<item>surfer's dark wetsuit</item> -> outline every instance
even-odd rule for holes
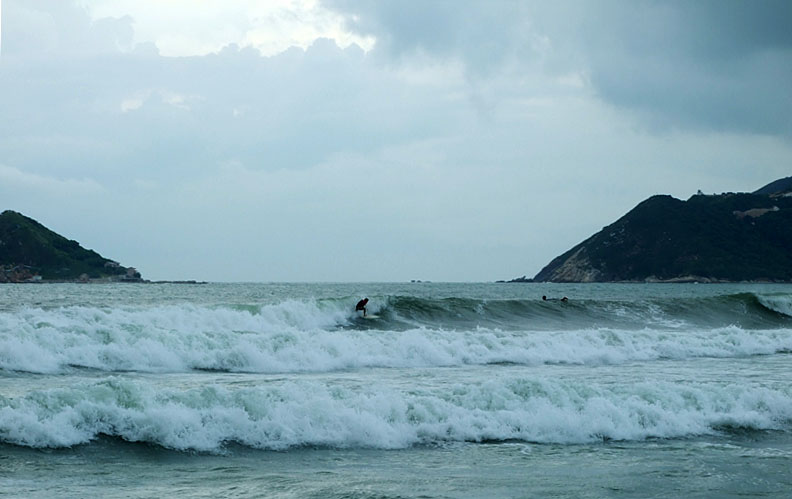
[[[369,300],[368,298],[364,298],[357,303],[355,310],[358,311],[363,311],[363,316],[366,316],[366,306]]]

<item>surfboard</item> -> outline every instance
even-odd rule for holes
[[[370,314],[362,317],[365,319],[378,319],[379,317],[380,316]]]

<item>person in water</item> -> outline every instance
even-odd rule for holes
[[[366,307],[367,304],[369,300],[368,298],[364,298],[357,303],[355,310],[358,311],[363,311],[363,316],[365,317],[367,312]]]
[[[564,297],[559,300],[566,303],[568,301],[568,299],[565,295]],[[548,301],[548,299],[545,294],[544,296],[543,294],[542,299],[544,301]],[[558,299],[556,299],[549,299],[549,301],[554,301]]]

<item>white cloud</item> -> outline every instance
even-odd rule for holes
[[[120,104],[120,108],[122,112],[126,112],[133,111],[139,109],[143,105],[150,95],[151,92],[139,92],[137,94],[123,99]]]
[[[293,47],[308,48],[317,38],[330,38],[343,48],[355,44],[367,50],[375,43],[374,37],[355,35],[344,28],[344,17],[324,7],[317,0],[278,0],[263,2],[256,0],[236,0],[232,2],[221,2],[186,0],[173,0],[155,3],[137,0],[80,0],[80,4],[89,11],[94,20],[129,15],[134,21],[136,43],[153,42],[163,56],[192,56],[216,53],[229,44],[255,48],[265,55],[274,55]]]
[[[144,90],[122,99],[120,104],[120,108],[123,113],[137,110],[144,106],[152,97],[156,97],[161,102],[174,108],[186,111],[191,111],[191,103],[196,103],[204,100],[203,97],[196,95],[186,95],[167,90],[159,90],[155,91],[149,90]]]

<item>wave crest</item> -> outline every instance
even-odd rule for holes
[[[402,316],[403,305],[397,301],[381,308],[385,328],[393,321],[400,321],[404,328],[378,329],[379,321],[358,320],[349,306],[336,302],[292,302],[256,307],[203,307],[190,305],[132,309],[102,309],[86,307],[70,307],[45,310],[29,309],[12,313],[0,313],[0,370],[42,373],[58,373],[83,368],[114,372],[181,372],[196,370],[267,373],[318,372],[373,367],[426,367],[510,363],[530,365],[547,364],[613,364],[641,360],[707,357],[740,357],[792,351],[792,328],[750,330],[734,325],[715,328],[642,327],[635,329],[600,327],[552,330],[480,327],[430,327],[419,321],[410,326]]]
[[[102,382],[29,393],[21,399],[0,398],[0,436],[2,442],[32,447],[66,447],[87,443],[104,434],[133,442],[146,442],[173,449],[220,452],[229,441],[255,448],[280,450],[300,446],[399,448],[452,441],[494,441],[517,440],[542,443],[583,443],[601,440],[643,440],[649,438],[674,438],[716,433],[725,426],[764,430],[787,429],[792,419],[792,393],[787,389],[731,385],[727,386],[681,385],[677,383],[641,383],[622,387],[589,385],[583,386],[540,378],[495,380],[481,383],[451,386],[443,393],[428,391],[402,392],[295,382],[240,388],[213,386],[180,390],[156,388],[146,383],[113,378]]]

